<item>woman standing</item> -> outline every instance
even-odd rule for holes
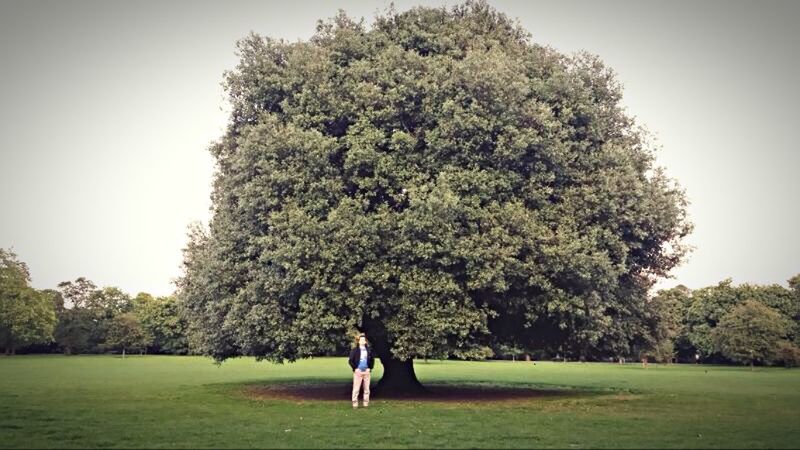
[[[358,408],[358,402],[359,392],[363,381],[364,386],[363,395],[363,406],[368,408],[370,391],[370,374],[374,364],[374,359],[372,349],[367,343],[366,337],[363,333],[357,336],[358,345],[350,351],[349,364],[354,371],[353,379],[352,400],[353,408]]]

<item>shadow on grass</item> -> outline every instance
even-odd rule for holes
[[[545,389],[529,386],[524,387],[487,384],[488,383],[460,383],[425,383],[426,392],[420,394],[384,393],[372,393],[371,400],[392,400],[422,402],[461,403],[488,403],[530,401],[535,399],[562,398],[596,395],[600,392],[571,389]],[[276,382],[240,385],[240,392],[249,398],[259,400],[277,399],[303,402],[334,401],[339,402],[350,399],[352,386],[351,382],[296,380],[281,380]]]

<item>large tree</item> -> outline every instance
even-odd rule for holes
[[[66,355],[85,353],[90,347],[90,337],[95,323],[92,319],[90,312],[83,308],[66,308],[57,312],[58,320],[54,333],[56,342]]]
[[[448,8],[419,7],[400,13],[391,8],[368,29],[342,12],[318,25],[310,41],[288,42],[252,34],[238,42],[239,65],[224,78],[233,111],[225,135],[209,148],[216,160],[210,227],[193,226],[185,253],[179,296],[202,350],[219,361],[242,354],[280,362],[324,352],[347,342],[350,331],[366,331],[385,369],[377,389],[419,389],[411,361],[417,356],[465,352],[489,343],[578,352],[618,345],[624,331],[609,337],[608,330],[619,330],[642,309],[651,283],[675,266],[686,252],[681,240],[690,230],[683,191],[654,164],[654,147],[646,135],[622,109],[620,84],[598,58],[584,53],[568,56],[530,41],[530,33],[480,0]]]
[[[752,369],[754,362],[759,362],[768,364],[776,359],[780,343],[787,342],[785,339],[789,333],[790,321],[776,310],[758,301],[752,300],[745,300],[734,308],[722,318],[710,335],[717,351],[733,361],[750,364]]]
[[[108,333],[111,326],[113,318],[117,315],[129,312],[133,309],[133,302],[129,295],[115,287],[107,287],[99,288],[90,280],[82,276],[73,281],[66,281],[58,284],[58,291],[63,301],[63,307],[59,314],[59,325],[56,332],[57,340],[66,353],[79,353],[83,351],[98,352],[104,352]]]
[[[155,298],[149,294],[141,292],[133,300],[134,312],[145,332],[153,337],[151,345],[154,351],[173,354],[184,354],[188,353],[187,328],[186,322],[179,312],[179,306],[174,296],[159,297]]]
[[[30,274],[27,265],[23,262],[18,260],[17,255],[11,251],[0,248],[0,348],[4,349],[6,354],[14,354],[17,348],[38,343],[48,343],[52,341],[54,328],[56,323],[54,300],[49,293],[36,290],[30,286]]]
[[[695,362],[697,350],[689,339],[686,319],[688,310],[692,303],[692,291],[684,285],[680,285],[673,288],[658,291],[653,300],[657,302],[663,307],[659,308],[661,320],[660,326],[661,336],[667,338],[663,341],[671,341],[673,345],[672,349],[661,347],[664,353],[672,351],[677,358],[689,361]]]
[[[148,346],[152,344],[153,338],[142,326],[137,316],[131,312],[121,313],[116,315],[110,320],[107,333],[107,338],[103,346],[107,349],[122,349],[122,358],[125,358],[126,350],[133,348],[143,351]]]

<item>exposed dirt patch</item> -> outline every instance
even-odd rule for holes
[[[539,398],[572,396],[577,394],[566,390],[547,390],[527,388],[488,387],[472,385],[435,385],[426,385],[426,392],[421,394],[407,395],[389,395],[375,392],[371,392],[371,400],[398,400],[423,402],[469,403],[510,402],[521,401]],[[279,399],[295,401],[349,401],[352,385],[343,383],[298,384],[283,383],[263,385],[251,385],[244,388],[244,394],[251,398],[262,399]]]

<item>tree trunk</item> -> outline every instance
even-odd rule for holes
[[[391,345],[389,341],[383,324],[377,321],[368,321],[360,331],[364,331],[371,345],[376,357],[380,359],[383,367],[383,375],[372,391],[377,395],[411,395],[423,393],[427,391],[418,380],[414,371],[413,359],[401,360],[394,357],[391,352]]]
[[[125,349],[123,346],[122,353],[122,357],[124,360],[125,356]]]
[[[389,357],[380,357],[384,370],[383,375],[374,389],[378,395],[393,394],[398,394],[403,395],[424,393],[426,390],[418,380],[415,374],[413,366],[413,360],[409,360],[403,361]]]

